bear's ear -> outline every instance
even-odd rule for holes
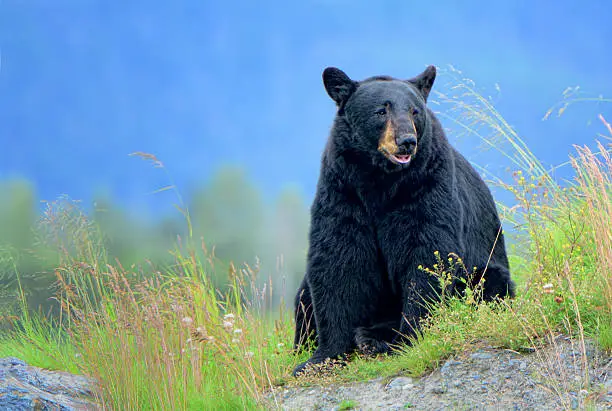
[[[336,103],[339,106],[346,102],[351,95],[357,88],[357,83],[352,80],[340,69],[333,67],[329,67],[324,70],[322,77],[324,85],[326,90],[329,95]]]
[[[416,77],[408,80],[408,82],[414,85],[421,93],[425,101],[427,101],[428,96],[432,88],[436,75],[436,70],[435,66],[431,65],[427,67],[425,71]]]

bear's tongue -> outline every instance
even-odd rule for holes
[[[396,161],[400,163],[405,164],[409,162],[411,158],[411,155],[395,155],[393,156]]]

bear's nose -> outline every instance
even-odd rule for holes
[[[414,150],[417,144],[417,140],[415,135],[411,134],[406,134],[408,135],[402,135],[397,141],[398,148],[402,151],[406,152],[407,153],[412,153]]]

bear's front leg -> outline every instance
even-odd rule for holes
[[[428,312],[431,305],[439,302],[442,291],[440,281],[438,277],[424,270],[425,267],[435,271],[434,265],[438,264],[436,256],[436,251],[444,263],[451,252],[461,255],[462,251],[461,245],[457,241],[453,241],[448,232],[439,232],[434,236],[438,241],[415,246],[410,254],[410,261],[405,265],[404,274],[399,280],[402,294],[402,319],[400,327],[400,341],[405,343],[415,336],[420,327],[420,321]],[[448,274],[453,278],[458,274],[454,272]]]
[[[336,358],[349,352],[355,348],[355,329],[368,323],[369,318],[375,310],[382,287],[382,277],[377,259],[377,249],[373,228],[353,213],[337,208],[328,212],[320,212],[312,221],[306,278],[311,295],[318,340],[318,346],[311,358],[295,368],[294,375],[298,374],[308,365],[322,362],[328,358]]]
[[[427,312],[430,305],[439,301],[441,291],[439,279],[435,276],[423,270],[424,267],[432,269],[437,262],[435,252],[439,252],[439,256],[445,261],[449,252],[453,252],[461,255],[463,251],[462,245],[453,231],[444,226],[429,224],[422,224],[416,227],[409,222],[403,224],[396,219],[393,225],[388,225],[379,237],[392,282],[401,295],[402,301],[401,321],[398,336],[393,343],[409,343],[411,338],[414,337],[420,326],[420,321]]]

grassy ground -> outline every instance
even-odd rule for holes
[[[257,280],[257,267],[231,267],[228,291],[217,292],[204,269],[210,253],[191,238],[173,252],[175,262],[161,273],[147,266],[123,267],[117,262],[108,261],[97,229],[73,203],[63,200],[49,204],[43,219],[49,240],[65,253],[57,271],[62,317],[53,325],[24,311],[11,331],[0,336],[0,357],[14,355],[33,365],[87,374],[99,381],[98,401],[109,408],[132,409],[256,409],[266,387],[296,382],[289,375],[291,368],[309,355],[294,356],[290,351],[293,331],[291,311],[269,311],[270,285]],[[411,347],[392,357],[365,358],[356,355],[346,368],[333,369],[323,377],[303,378],[302,384],[325,381],[347,381],[402,374],[419,375],[435,367],[449,355],[479,342],[520,351],[547,343],[551,336],[561,332],[574,336],[580,344],[587,337],[594,338],[604,348],[612,351],[612,160],[601,144],[597,155],[585,147],[576,147],[570,160],[577,178],[562,189],[485,98],[480,97],[467,83],[456,87],[459,96],[438,96],[457,111],[456,121],[465,129],[505,151],[517,168],[510,182],[495,182],[515,194],[517,206],[502,210],[507,223],[517,227],[517,238],[510,250],[513,274],[517,283],[517,298],[509,302],[478,304],[478,289],[461,299],[449,298],[434,308],[421,334]],[[443,281],[449,263],[443,255],[437,268],[430,270]],[[494,131],[486,140],[481,125]],[[589,380],[585,374],[580,386],[586,388]]]

